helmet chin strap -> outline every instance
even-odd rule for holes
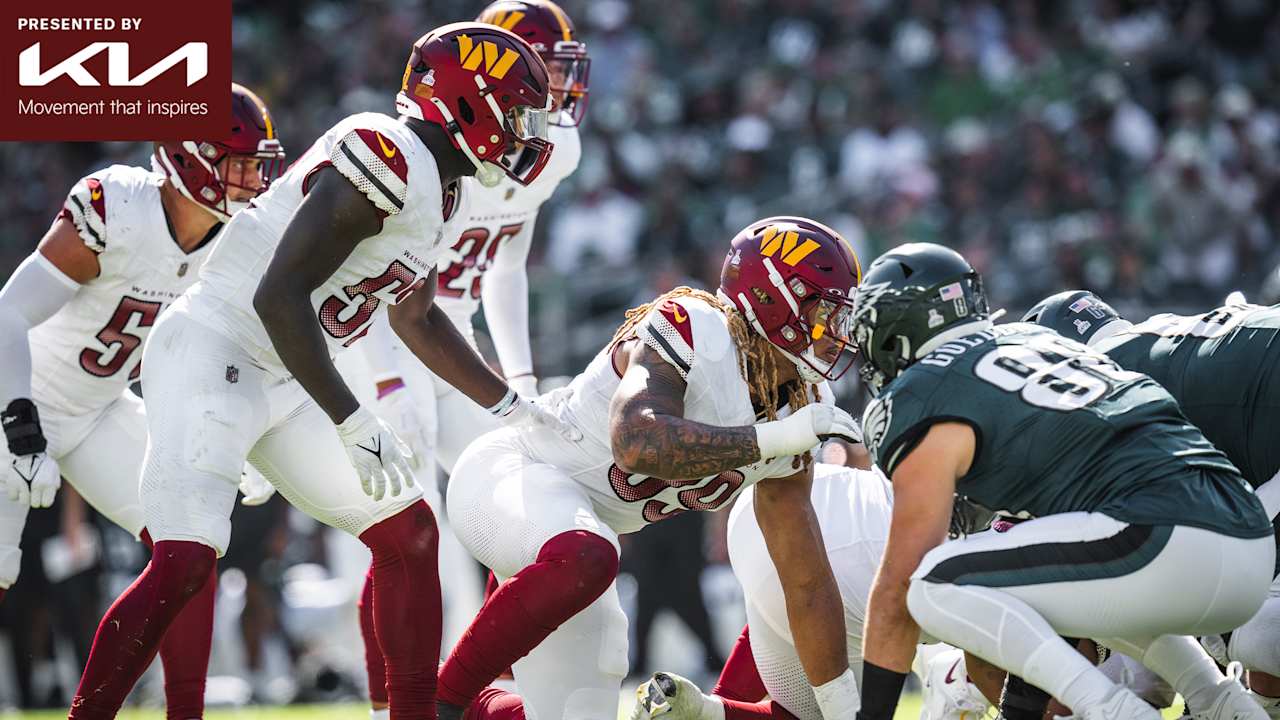
[[[475,179],[483,186],[487,188],[496,187],[505,176],[505,172],[496,166],[481,160],[473,151],[462,134],[460,128],[450,133],[459,149],[476,168]],[[459,127],[452,114],[444,103],[438,98],[434,97],[430,99],[444,118],[446,130],[449,126]]]

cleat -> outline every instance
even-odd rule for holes
[[[1191,713],[1192,720],[1270,720],[1268,714],[1241,684],[1240,679],[1243,673],[1243,666],[1238,662],[1233,661],[1227,667],[1227,677],[1219,683],[1220,692],[1206,710]]]

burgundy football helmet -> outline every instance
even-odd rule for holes
[[[232,128],[228,138],[219,140],[155,143],[153,166],[165,175],[178,191],[225,222],[237,211],[247,206],[248,200],[264,192],[283,167],[285,154],[266,106],[253,92],[238,84],[232,82]],[[238,173],[229,172],[236,159],[244,163]],[[245,177],[246,172],[254,172],[250,180]],[[261,160],[255,169],[251,160]]]
[[[805,381],[813,383],[840,378],[853,364],[852,318],[854,290],[862,278],[858,258],[847,241],[830,227],[804,217],[778,216],[757,221],[741,231],[733,240],[722,271],[718,295],[741,311],[755,331],[790,358]],[[831,361],[816,356],[813,343],[825,337],[836,341],[836,355]]]
[[[551,124],[577,127],[585,114],[589,84],[590,61],[585,44],[577,39],[575,27],[571,19],[556,3],[549,0],[497,0],[484,9],[477,18],[478,22],[493,24],[510,31],[525,40],[544,61],[549,71],[552,97],[556,104],[550,117]]]
[[[546,65],[525,41],[508,31],[490,24],[467,22],[441,26],[421,37],[411,51],[396,101],[398,113],[443,126],[455,147],[465,154],[477,168],[475,178],[488,188],[497,185],[505,174],[524,186],[533,181],[545,167],[553,147],[546,138],[550,97]]]

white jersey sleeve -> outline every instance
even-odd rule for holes
[[[453,188],[445,193],[434,156],[412,129],[392,117],[375,113],[362,113],[346,118],[324,134],[271,188],[231,221],[188,300],[189,311],[201,322],[229,336],[276,374],[287,374],[252,304],[259,284],[290,221],[321,170],[331,167],[362,192],[384,218],[380,232],[360,242],[330,277],[310,294],[313,312],[324,333],[331,355],[340,352],[365,336],[377,316],[425,283],[439,256],[446,220],[461,204]]]
[[[90,249],[99,254],[106,250],[106,201],[104,197],[103,178],[90,175],[82,179],[73,186],[62,208],[60,216],[64,216],[72,222],[81,238]],[[111,172],[113,168],[103,172],[104,175]]]

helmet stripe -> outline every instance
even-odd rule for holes
[[[573,40],[572,33],[567,21],[563,14],[562,10],[554,3],[547,3],[546,6],[552,13],[555,17],[561,29],[564,41],[568,42]]]

